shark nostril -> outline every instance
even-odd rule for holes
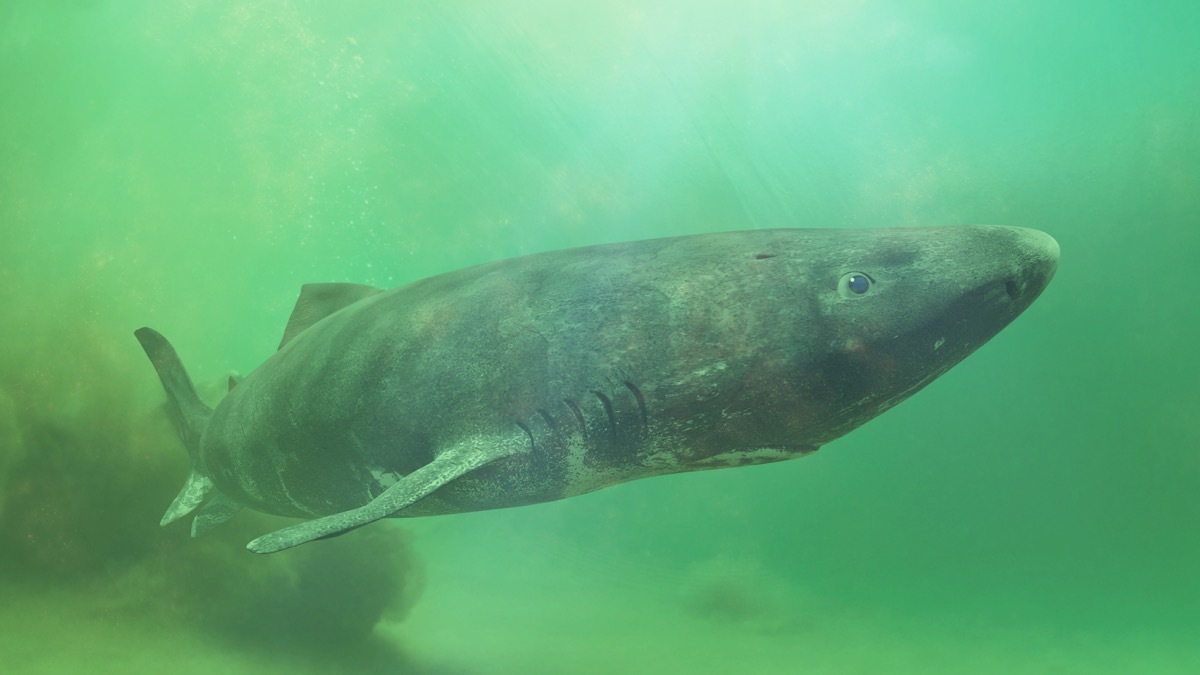
[[[1005,289],[1007,294],[1011,300],[1016,300],[1021,296],[1020,287],[1017,282],[1013,280],[1010,280],[1005,283]]]

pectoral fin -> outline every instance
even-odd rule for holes
[[[249,550],[258,553],[272,553],[315,540],[339,535],[395,513],[462,475],[502,458],[529,450],[523,435],[497,445],[495,437],[469,439],[443,452],[428,464],[409,474],[362,507],[309,521],[282,529],[255,539],[246,546]]]

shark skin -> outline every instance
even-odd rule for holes
[[[930,228],[754,230],[657,239],[541,253],[457,270],[386,291],[353,284],[305,285],[279,350],[232,388],[214,410],[200,402],[174,350],[163,336],[145,327],[136,333],[163,380],[171,415],[193,460],[188,482],[164,518],[164,524],[202,507],[193,531],[204,531],[231,517],[239,507],[309,520],[252,541],[249,549],[267,553],[347,531],[381,518],[437,515],[525,505],[576,496],[625,481],[664,474],[774,462],[807,455],[900,403],[976,350],[1027,308],[1053,278],[1060,253],[1056,241],[1040,231],[997,225]]]

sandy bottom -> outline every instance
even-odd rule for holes
[[[450,529],[434,528],[420,537],[418,548],[427,565],[427,587],[417,606],[403,623],[382,623],[369,642],[351,647],[261,646],[206,633],[185,625],[139,619],[111,609],[107,593],[0,587],[0,658],[5,672],[28,674],[76,672],[101,673],[263,673],[367,673],[380,672],[448,675],[664,673],[975,673],[1200,673],[1200,645],[1132,632],[1126,635],[1069,634],[1030,623],[1019,628],[976,625],[841,606],[765,573],[749,561],[732,559],[705,560],[685,570],[663,571],[622,558],[596,559],[594,549],[572,547],[493,551],[465,550],[462,535],[441,536]]]
[[[971,673],[980,675],[1022,673],[1200,673],[1200,646],[1151,635],[1064,634],[1061,630],[1031,624],[1020,628],[962,624],[961,620],[915,619],[867,608],[846,608],[766,574],[751,561],[728,559],[707,560],[674,575],[657,576],[617,560],[585,561],[570,552],[557,552],[556,559],[574,563],[571,574],[553,573],[534,562],[500,577],[494,572],[473,575],[461,568],[452,577],[431,571],[427,593],[407,624],[394,629],[417,660],[446,667],[447,672],[500,674],[705,673],[722,674]]]

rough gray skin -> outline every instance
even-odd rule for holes
[[[262,512],[316,518],[359,508],[422,467],[471,462],[446,471],[425,469],[427,487],[398,511],[359,517],[262,550],[274,550],[340,532],[383,515],[418,516],[517,506],[574,496],[627,480],[662,474],[776,461],[806,455],[901,402],[974,351],[1029,306],[1052,278],[1058,259],[1058,243],[1037,230],[1001,227],[829,230],[797,229],[742,231],[579,248],[500,261],[444,274],[375,295],[347,286],[350,304],[307,327],[228,393],[205,426],[192,462],[228,498]],[[301,297],[291,331],[321,315]],[[861,296],[846,286],[848,273],[866,274],[874,283]],[[337,286],[306,287],[305,294],[338,294]]]

